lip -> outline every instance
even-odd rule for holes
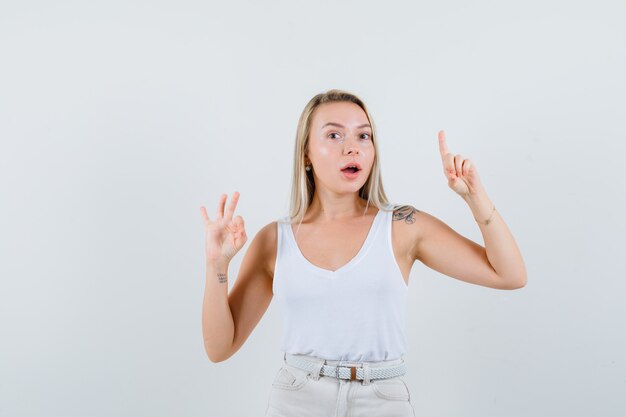
[[[359,171],[363,170],[362,169],[361,165],[359,163],[355,162],[350,162],[346,164],[339,170],[342,170],[350,166],[356,166],[358,170]]]
[[[347,179],[351,179],[350,180],[358,178],[361,172],[360,170],[353,173],[349,171],[342,171],[342,175]]]

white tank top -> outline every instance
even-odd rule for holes
[[[297,245],[289,216],[278,219],[277,252],[273,283],[273,292],[280,308],[283,326],[280,350],[287,353],[311,355],[330,360],[353,361],[377,361],[397,359],[405,353],[408,347],[405,332],[405,315],[408,288],[393,254],[391,236],[393,211],[378,210],[365,240],[357,255],[346,264],[335,271],[324,269],[313,264],[306,259]]]

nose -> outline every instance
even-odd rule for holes
[[[350,140],[346,140],[344,143],[344,154],[358,154],[359,152],[357,144],[355,142]]]

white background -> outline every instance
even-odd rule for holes
[[[409,284],[407,378],[417,416],[444,417],[626,416],[626,269],[624,265],[626,113],[626,7],[622,1],[573,1],[292,2],[165,1],[3,1],[0,7],[0,416],[262,416],[282,354],[277,350],[282,320],[274,302],[241,350],[224,363],[210,363],[204,352],[200,322],[204,282],[204,236],[199,207],[204,204],[214,216],[220,193],[241,192],[238,211],[246,221],[249,241],[230,266],[231,288],[248,244],[261,227],[287,213],[295,132],[299,114],[311,96],[334,87],[354,92],[365,100],[377,126],[384,184],[392,202],[411,204],[440,218],[460,233],[482,245],[483,239],[466,203],[447,187],[438,151],[437,130],[445,129],[450,150],[473,160],[489,195],[517,240],[528,270],[528,286],[516,291],[495,290],[451,279],[416,262]]]

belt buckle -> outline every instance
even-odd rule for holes
[[[356,381],[356,366],[345,366],[342,368],[348,368],[350,371],[350,381]],[[339,368],[342,366],[339,364],[338,363],[335,367],[335,374],[338,380],[339,378]]]
[[[357,367],[351,366],[343,366],[345,367],[349,369],[350,369],[350,376],[349,380],[352,381],[357,380],[357,375],[356,377],[357,371]],[[336,368],[336,376],[338,380],[339,378],[339,371],[340,365],[337,365]]]
[[[350,369],[351,375],[350,380],[353,381],[357,380],[356,374],[357,368],[358,367],[349,367]]]

